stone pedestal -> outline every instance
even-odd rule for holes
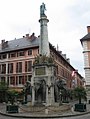
[[[43,55],[50,56],[49,44],[48,39],[48,34],[47,23],[50,21],[46,18],[48,17],[44,15],[44,16],[40,18],[39,23],[40,21],[40,36],[39,49],[39,54]]]
[[[55,104],[54,103],[54,87],[55,75],[54,77],[55,66],[52,64],[37,64],[39,65],[34,65],[33,68],[33,73],[31,81],[32,87],[32,105],[39,104],[43,105],[41,104],[43,104],[47,106]]]
[[[45,4],[43,3],[40,7],[40,21],[39,19],[40,27],[40,31],[39,48],[39,55],[35,60],[35,62],[33,66],[33,71],[31,72],[33,72],[31,81],[32,89],[32,105],[39,104],[43,104],[47,106],[55,104],[54,103],[54,89],[55,73],[55,66],[53,61],[51,57],[50,58],[50,53],[48,37],[48,31],[47,24],[49,21],[46,16],[45,13],[46,7],[45,9]]]

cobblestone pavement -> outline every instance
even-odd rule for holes
[[[73,107],[74,103],[72,103],[74,102],[70,103],[71,109],[63,111],[62,112],[62,107],[64,107],[63,105],[61,108],[61,112],[57,113],[55,113],[51,112],[51,114],[47,114],[48,110],[47,112],[47,108],[44,112],[44,113],[43,117],[46,118],[48,117],[48,119],[52,118],[53,115],[53,119],[56,119],[56,116],[58,118],[69,119],[67,118],[76,119],[81,119],[75,116],[78,115],[78,116],[81,115],[81,117],[82,115],[82,119],[90,119],[90,114],[88,114],[90,111],[90,104],[87,104],[87,111],[85,112],[78,112],[74,111]],[[30,117],[34,119],[34,117],[38,117],[36,119],[40,118],[41,116],[41,119],[42,119],[42,115],[43,111],[41,109],[41,112],[37,113],[36,112],[32,113],[30,113],[28,107],[30,105],[26,105],[26,108],[25,105],[19,107],[23,108],[21,109],[19,109],[19,113],[15,113],[11,114],[10,112],[10,114],[6,113],[6,104],[0,104],[0,112],[5,115],[0,115],[0,119],[7,119],[5,118],[10,119],[23,118],[24,119],[25,117],[30,118]],[[82,114],[86,114],[87,112],[88,115],[83,115],[83,117]],[[54,109],[56,110],[57,109],[58,111],[58,108]],[[87,117],[85,118],[83,118],[85,116]],[[23,109],[23,111],[21,110]],[[29,111],[26,111],[27,110]],[[10,117],[11,116],[13,117]]]
[[[58,118],[58,119],[85,119],[90,119],[90,114],[86,114],[88,115],[79,116],[75,117],[77,116],[73,117],[66,117]],[[27,119],[25,118],[20,118],[12,117],[4,116],[0,115],[0,119]],[[57,119],[56,117],[52,119]],[[29,119],[31,119],[30,117]],[[34,118],[33,117],[33,119],[34,119]],[[36,119],[37,119],[37,118],[36,117]],[[50,118],[49,117],[49,119],[50,119]]]
[[[58,118],[58,119],[85,119],[90,119],[90,114],[86,114],[86,115],[77,116],[73,117],[66,117]],[[17,117],[19,118],[15,117],[11,117],[2,115],[0,115],[0,119],[25,119],[27,118],[23,118]],[[56,117],[52,119],[57,119]],[[37,118],[35,118],[35,119],[39,119]],[[30,117],[29,119],[31,119]],[[34,119],[34,118],[33,118],[33,119]]]

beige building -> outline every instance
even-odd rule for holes
[[[86,83],[87,95],[87,99],[90,100],[90,26],[87,26],[87,35],[86,35],[81,39],[80,40],[83,48],[84,62],[85,78]]]
[[[81,39],[80,40],[83,48],[84,62],[85,75],[86,85],[87,87],[90,86],[90,26],[87,26],[87,35],[86,35]]]

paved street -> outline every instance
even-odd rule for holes
[[[64,111],[64,114],[62,110],[61,113],[58,114],[61,115],[57,118],[60,119],[90,119],[90,104],[87,103],[87,112],[86,113],[88,112],[88,114],[83,113],[84,112],[77,112],[71,109],[72,110]],[[35,115],[33,115],[29,112],[25,112],[26,111],[24,110],[23,110],[24,112],[20,111],[19,109],[20,112],[20,113],[9,114],[12,115],[17,116],[21,116],[23,117],[11,117],[8,115],[9,116],[2,115],[1,114],[6,114],[7,115],[6,110],[5,106],[6,108],[6,104],[1,103],[0,105],[0,119],[27,119],[24,117],[23,116],[26,116],[31,119],[35,119],[33,118],[30,118],[30,115],[32,117],[36,115],[37,115],[35,111]],[[29,104],[26,106],[23,105],[23,108],[19,108],[21,109],[25,109],[27,108],[27,111],[28,109],[29,111],[28,106],[31,106]],[[71,115],[71,117],[60,117],[61,116],[66,116],[64,115],[68,116],[66,115]],[[73,104],[77,102],[71,102],[70,105],[75,105]],[[82,116],[74,116],[72,115],[76,115],[79,114]],[[42,117],[40,118],[34,118],[36,119],[42,119]],[[51,119],[57,119],[55,118],[56,116],[53,118]],[[49,119],[49,118],[50,117],[46,118]],[[81,115],[84,114],[86,115]],[[43,118],[45,119],[45,117]]]
[[[70,117],[58,118],[59,119],[90,119],[90,114],[87,114],[85,115],[80,116]],[[27,118],[22,118],[18,117],[20,118],[13,117],[9,117],[0,115],[0,119],[25,119]],[[53,119],[55,119],[54,117]],[[36,119],[36,118],[35,117],[35,119]],[[37,119],[38,119],[38,118],[37,117]]]
[[[70,119],[68,118],[73,119],[90,119],[90,114],[86,114],[86,115],[79,116],[71,117],[61,118],[64,119]]]

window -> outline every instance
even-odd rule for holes
[[[32,61],[28,61],[28,72],[32,71]]]
[[[16,85],[18,85],[18,76],[16,76]]]
[[[0,73],[5,74],[6,72],[6,64],[2,64],[2,72]]]
[[[22,76],[19,76],[19,84],[22,84]]]
[[[13,73],[13,63],[9,63],[8,66],[8,73]]]
[[[0,57],[0,59],[6,59],[7,58],[7,54],[1,54]]]
[[[7,55],[5,54],[3,54],[2,57],[2,59],[6,59]]]
[[[10,77],[10,85],[15,85],[15,77]]]
[[[26,77],[22,76],[22,83],[24,86],[25,82],[25,78]]]
[[[18,74],[18,62],[16,65],[16,71]]]
[[[9,58],[11,58],[16,57],[16,53],[14,51],[13,53],[9,53]]]
[[[28,81],[32,82],[31,81],[31,75],[28,75]]]
[[[17,54],[18,58],[20,56],[24,56],[24,51],[19,51]]]
[[[25,84],[24,77],[25,76],[20,76],[18,77],[19,81],[18,83],[20,84],[18,85],[23,84],[24,85]]]
[[[15,53],[11,53],[11,57],[16,57],[16,54]]]
[[[25,77],[25,84],[27,81],[27,74]]]
[[[0,60],[2,58],[0,54]]]
[[[22,71],[22,62],[18,62],[16,65],[16,71],[17,73],[21,73]]]
[[[1,82],[4,82],[5,84],[5,77],[1,77]]]
[[[32,71],[32,61],[25,61],[25,72],[29,72]]]
[[[32,55],[32,49],[29,49],[28,51],[28,55]]]

